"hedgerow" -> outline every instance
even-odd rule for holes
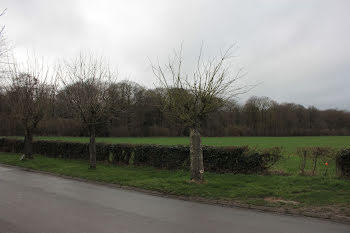
[[[106,161],[112,164],[122,164],[140,166],[149,166],[167,169],[188,169],[190,164],[189,155],[189,147],[180,145],[172,146],[166,146],[146,144],[111,144],[97,143],[96,147],[97,161]],[[223,147],[203,146],[203,150],[204,166],[206,171],[221,173],[256,173],[265,171],[281,158],[281,152],[280,148],[273,148],[260,151],[255,149],[250,149],[247,147]],[[81,159],[86,160],[89,158],[88,143],[79,143],[56,141],[33,141],[33,152],[41,155],[66,159]],[[0,138],[0,151],[9,152],[22,153],[24,148],[23,141],[16,139]]]
[[[312,164],[311,169],[311,175],[315,175],[318,162],[320,160],[327,166],[332,162],[333,162],[335,157],[336,151],[336,149],[329,147],[300,147],[302,148],[297,148],[297,155],[299,156],[300,162],[300,173],[301,175],[305,175],[306,170],[305,172],[306,165],[308,161]]]
[[[336,157],[336,161],[337,169],[341,176],[345,177],[350,178],[350,148],[346,148],[348,149],[343,149],[339,151]]]

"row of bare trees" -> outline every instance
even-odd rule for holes
[[[155,89],[146,89],[135,83],[124,81],[118,83],[116,74],[102,57],[80,53],[74,60],[62,60],[54,69],[44,66],[43,62],[34,58],[25,65],[20,64],[12,59],[7,59],[7,68],[1,71],[0,115],[2,123],[1,134],[18,134],[18,128],[24,135],[25,149],[22,159],[33,159],[32,146],[33,134],[45,129],[45,123],[55,127],[70,128],[71,133],[62,133],[66,135],[86,135],[90,136],[89,147],[89,168],[96,169],[96,135],[117,134],[134,130],[133,136],[139,136],[143,133],[134,129],[149,127],[165,135],[190,135],[191,180],[200,184],[204,179],[203,153],[201,138],[202,133],[211,136],[221,136],[220,129],[236,132],[240,135],[262,135],[299,134],[299,130],[320,128],[324,127],[323,122],[318,122],[320,113],[317,109],[288,104],[280,105],[266,98],[251,97],[243,107],[233,102],[233,97],[250,90],[250,86],[240,86],[238,81],[242,76],[241,70],[233,71],[231,62],[234,45],[217,56],[206,60],[202,58],[201,48],[196,65],[192,72],[186,72],[183,68],[182,48],[164,65],[152,65],[153,72],[160,84]],[[344,135],[349,133],[349,113],[329,109],[328,114],[338,118],[327,123],[338,130],[340,122]],[[2,30],[0,30],[0,58],[8,53]],[[53,132],[47,134],[58,134]]]
[[[61,102],[62,108],[69,112],[71,117],[79,122],[86,129],[90,139],[89,147],[90,161],[89,168],[96,168],[96,130],[126,113],[131,116],[127,108],[137,96],[130,93],[131,89],[128,83],[116,83],[117,76],[103,58],[97,58],[96,56],[79,54],[76,59],[59,62],[54,72],[35,61],[22,66],[14,61],[9,63],[9,68],[5,76],[8,80],[3,97],[8,104],[9,115],[16,123],[21,125],[25,136],[25,147],[23,159],[32,159],[32,149],[33,132],[37,129],[38,125],[44,117],[54,116],[56,109],[52,108],[57,100]],[[197,66],[192,76],[182,72],[182,60],[181,52],[175,54],[174,59],[164,66],[159,65],[153,66],[153,70],[160,83],[158,90],[159,103],[153,106],[159,107],[159,113],[168,116],[172,116],[172,121],[190,129],[191,180],[195,182],[202,182],[204,178],[203,155],[200,131],[202,124],[207,118],[209,114],[222,108],[227,101],[244,88],[235,88],[235,83],[240,77],[239,73],[232,75],[228,61],[231,57],[231,47],[217,58],[203,62],[200,54]],[[134,120],[127,117],[127,123]]]
[[[182,71],[182,60],[181,52],[175,54],[173,59],[164,66],[154,65],[153,70],[160,83],[158,88],[148,89],[129,81],[117,81],[117,75],[103,58],[80,54],[74,59],[60,62],[55,70],[51,70],[35,59],[24,67],[12,61],[5,75],[8,81],[0,95],[0,118],[3,123],[0,129],[1,135],[25,135],[25,158],[32,158],[31,144],[34,133],[44,135],[62,135],[89,136],[90,168],[96,168],[96,135],[103,136],[190,136],[191,179],[197,182],[202,182],[204,178],[203,156],[201,144],[201,134],[209,136],[269,135],[273,136],[284,135],[350,135],[350,113],[338,110],[327,110],[321,111],[313,107],[307,108],[292,103],[279,104],[266,97],[252,97],[243,105],[237,104],[231,97],[249,89],[249,87],[238,87],[235,83],[241,77],[240,73],[229,72],[230,49],[215,59],[211,59],[209,63],[198,62],[195,71],[191,76]]]
[[[96,168],[96,129],[99,125],[108,121],[108,117],[112,115],[113,97],[111,86],[115,84],[116,75],[112,73],[108,64],[101,58],[97,58],[91,55],[86,55],[80,54],[76,59],[69,61],[62,61],[54,71],[43,65],[44,63],[37,60],[29,61],[24,65],[20,64],[13,60],[8,63],[8,68],[4,75],[6,81],[3,86],[6,94],[2,98],[7,102],[8,116],[13,119],[15,125],[20,125],[24,132],[24,154],[22,159],[32,159],[32,148],[33,132],[37,129],[38,125],[45,117],[49,117],[58,95],[57,90],[64,89],[60,94],[61,103],[65,104],[65,109],[71,113],[71,117],[81,123],[88,131],[90,138],[89,148],[90,158],[90,168]]]

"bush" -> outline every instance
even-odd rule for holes
[[[310,148],[308,147],[304,147],[300,148],[297,148],[297,156],[298,154],[300,161],[299,159],[300,163],[299,166],[300,170],[300,174],[303,175],[305,174],[305,170],[306,164],[307,161],[310,156]]]
[[[189,147],[180,145],[174,146],[167,146],[143,144],[142,145],[130,144],[111,144],[97,143],[96,147],[97,161],[107,161],[113,164],[123,164],[141,166],[149,166],[168,169],[188,169],[190,164],[189,153]],[[206,171],[222,173],[255,173],[265,171],[281,158],[281,152],[280,148],[275,148],[262,150],[250,149],[247,147],[219,147],[203,146],[204,167]],[[50,157],[55,157],[67,159],[82,159],[87,160],[89,156],[87,143],[79,143],[56,141],[33,141],[33,152]],[[0,138],[0,151],[20,153],[23,151],[23,141],[14,139]]]
[[[338,153],[336,157],[336,162],[337,170],[340,174],[341,176],[345,177],[350,178],[350,148],[346,148],[348,149],[343,149],[340,151]]]
[[[316,170],[318,162],[320,159],[323,163],[323,164],[327,163],[328,164],[332,161],[334,161],[335,150],[333,148],[329,147],[304,147],[300,148],[297,148],[297,155],[299,156],[300,160],[300,171],[301,175],[305,175],[305,168],[308,160],[310,160],[312,164],[312,175],[315,175]]]
[[[334,160],[334,151],[332,148],[328,147],[311,147],[310,149],[313,162],[313,167],[312,174],[314,175],[316,170],[317,164],[318,159],[320,159],[324,162],[322,163],[328,162],[331,160],[335,161]]]

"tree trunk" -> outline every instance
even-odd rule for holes
[[[301,163],[301,175],[304,175],[305,171],[306,161],[307,157],[306,159],[307,153],[305,150],[303,153],[303,155]]]
[[[314,159],[313,163],[314,162],[312,173],[312,175],[315,175],[315,171],[317,166],[318,155],[317,154],[313,156],[315,157],[312,159]]]
[[[96,167],[96,149],[95,132],[95,126],[92,126],[90,131],[90,135],[89,150],[90,159],[89,164],[90,162],[89,166],[91,169],[95,169]]]
[[[197,183],[202,183],[204,180],[204,175],[203,156],[203,152],[201,142],[201,136],[198,130],[199,129],[191,128],[190,131],[190,149],[191,169],[191,181],[193,181]]]
[[[26,159],[33,159],[32,150],[32,144],[33,136],[31,131],[30,130],[26,130],[25,132],[24,145],[24,156],[21,158]]]

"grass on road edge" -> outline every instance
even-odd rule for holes
[[[293,175],[289,176],[267,175],[222,174],[206,173],[206,183],[201,185],[189,182],[189,172],[182,170],[169,171],[148,167],[118,166],[100,163],[95,171],[88,169],[87,161],[58,159],[36,155],[34,160],[19,161],[20,154],[4,153],[0,152],[0,163],[22,167],[91,180],[111,183],[174,194],[195,197],[200,197],[219,200],[231,200],[238,201],[242,203],[273,207],[288,206],[295,208],[322,208],[326,211],[337,211],[335,213],[350,217],[350,181],[334,178],[327,178],[325,179],[321,176],[305,176]],[[287,201],[293,201],[296,203],[290,203]]]

